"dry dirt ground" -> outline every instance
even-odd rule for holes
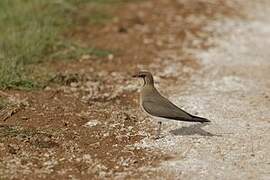
[[[267,38],[270,34],[269,19],[265,16],[270,8],[270,4],[262,1],[253,2],[221,0],[149,0],[123,4],[116,10],[112,21],[100,26],[81,26],[72,28],[64,35],[78,38],[84,45],[95,43],[99,48],[112,49],[112,54],[104,58],[93,57],[86,54],[76,61],[59,61],[46,64],[59,72],[44,90],[26,92],[13,90],[1,91],[0,95],[9,99],[9,105],[1,110],[0,141],[0,179],[155,179],[159,178],[174,179],[265,179],[269,178],[269,105],[269,64],[267,47],[270,43]],[[158,88],[180,106],[191,112],[211,119],[212,123],[204,127],[196,125],[172,122],[166,123],[163,130],[164,136],[161,140],[153,140],[151,136],[155,133],[156,123],[141,112],[138,105],[138,94],[139,82],[132,79],[130,75],[140,69],[147,69],[154,73]],[[85,11],[89,7],[81,7],[81,11]]]

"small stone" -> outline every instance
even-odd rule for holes
[[[87,60],[91,58],[92,57],[88,54],[84,55],[82,55],[81,60]]]
[[[29,118],[24,116],[20,118],[23,120],[28,120]]]
[[[79,83],[75,82],[73,82],[69,85],[72,87],[74,87],[74,88],[79,86]]]
[[[114,56],[113,54],[109,54],[108,57],[109,60],[113,60]]]
[[[47,86],[43,89],[46,91],[50,91],[52,88],[48,86]]]
[[[83,126],[88,127],[93,127],[98,125],[99,123],[100,125],[100,121],[95,120],[91,120],[89,121]]]

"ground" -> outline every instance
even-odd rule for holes
[[[270,90],[269,73],[270,65],[268,49],[270,42],[267,38],[270,34],[269,19],[270,4],[266,1],[260,0],[252,2],[224,0],[177,0],[149,0],[123,4],[114,11],[114,17],[111,21],[97,26],[80,24],[66,31],[64,36],[76,38],[86,46],[95,42],[97,48],[113,50],[103,57],[86,54],[73,61],[50,61],[43,64],[57,72],[43,89],[27,91],[10,89],[0,91],[6,102],[1,102],[0,149],[0,174],[2,179],[120,179],[208,179],[268,179],[270,175],[269,134]],[[188,112],[211,119],[211,124],[191,124],[172,121],[165,123],[163,127],[163,138],[158,140],[152,139],[158,124],[139,110],[138,91],[141,83],[130,76],[141,69],[147,69],[154,74],[157,87],[163,94]],[[82,7],[82,11],[88,8]],[[76,17],[80,17],[79,11]]]

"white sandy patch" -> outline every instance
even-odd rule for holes
[[[163,162],[157,170],[170,174],[170,177],[189,179],[270,179],[270,60],[270,1],[260,1],[252,2],[242,1],[244,7],[250,16],[250,20],[239,20],[225,19],[216,21],[206,27],[215,31],[217,36],[211,39],[217,46],[207,51],[201,52],[190,51],[196,55],[203,65],[202,70],[197,74],[193,76],[191,81],[184,87],[173,87],[175,94],[172,100],[181,107],[191,113],[208,118],[213,121],[210,125],[204,126],[194,124],[180,123],[172,121],[167,123],[163,130],[165,137],[159,140],[144,139],[140,146],[161,150],[174,156],[174,160]]]

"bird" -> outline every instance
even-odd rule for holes
[[[140,105],[143,110],[149,115],[152,117],[156,117],[164,119],[180,121],[193,122],[197,122],[204,123],[209,122],[211,121],[205,118],[192,115],[178,107],[166,98],[160,94],[158,90],[155,88],[153,75],[150,72],[146,71],[140,71],[134,75],[132,76],[135,78],[139,78],[143,79],[143,87],[141,88],[140,95]],[[159,127],[158,126],[158,131],[156,136],[156,140],[160,138],[161,128],[162,123],[159,119],[158,123]]]

